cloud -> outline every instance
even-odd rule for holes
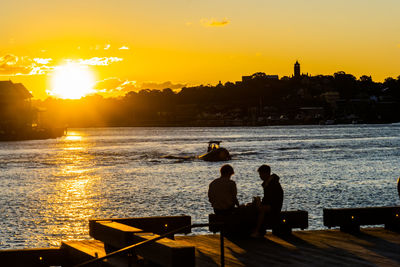
[[[7,55],[0,57],[0,75],[4,76],[17,75],[42,75],[52,71],[57,67],[51,64],[53,60],[52,58],[32,58],[25,56],[20,57],[11,54],[7,54]],[[115,57],[95,57],[88,59],[80,59],[76,60],[68,59],[64,60],[68,63],[73,63],[81,65],[90,66],[107,66],[113,63],[123,61],[123,58]]]
[[[120,50],[129,50],[129,47],[125,46],[123,46],[118,49]]]
[[[31,58],[27,56],[17,56],[12,54],[8,54],[0,57],[0,75],[3,76],[26,75],[41,75],[46,74],[54,70],[58,66],[55,66],[52,58]],[[123,61],[123,58],[117,57],[95,57],[87,59],[65,59],[65,63],[71,63],[78,64],[84,66],[107,66],[114,63],[118,62]]]
[[[113,97],[122,96],[131,91],[139,91],[138,87],[137,86],[136,81],[122,80],[116,77],[111,77],[97,82],[93,88],[97,93],[106,97]]]
[[[39,64],[44,65],[50,64],[49,63],[53,60],[50,58],[35,58],[32,60]]]
[[[7,54],[7,55],[0,57],[0,75],[6,76],[11,75],[41,75],[46,73],[53,68],[46,66],[52,59],[48,58],[47,59],[41,58],[36,58],[32,59],[26,56],[20,57],[11,54]]]
[[[103,81],[98,81],[94,87],[94,89],[99,91],[102,92],[110,92],[121,91],[125,91],[126,87],[131,87],[132,91],[137,89],[135,85],[136,83],[137,82],[133,81],[122,80],[116,77],[112,77],[102,80]]]
[[[168,81],[166,82],[161,83],[149,82],[145,82],[140,85],[141,89],[156,89],[160,90],[168,88],[173,89],[181,89],[181,88],[186,86],[186,84],[173,84],[172,82]]]
[[[225,19],[219,21],[212,18],[213,19],[210,19],[204,18],[200,21],[203,26],[208,27],[222,27],[227,26],[230,22],[231,21],[226,18],[223,18]]]
[[[104,50],[108,50],[111,46],[112,45],[108,44],[104,47]]]
[[[80,59],[76,62],[79,64],[83,65],[98,66],[107,66],[113,63],[123,61],[123,58],[113,57],[92,57],[94,58],[86,59]],[[68,60],[68,61],[73,62],[72,60]]]
[[[162,90],[168,88],[175,90],[180,89],[187,85],[183,84],[175,84],[169,81],[161,83],[149,82],[144,82],[140,84],[135,81],[126,80],[122,80],[116,77],[113,77],[97,82],[94,88],[97,92],[103,95],[112,95],[114,96],[119,95],[123,95],[128,92],[133,91],[137,92],[141,90],[150,89]]]

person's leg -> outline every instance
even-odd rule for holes
[[[253,232],[252,235],[253,237],[257,237],[261,236],[260,232],[265,216],[265,215],[268,210],[268,206],[264,205],[261,205],[258,216],[257,221],[256,227]]]

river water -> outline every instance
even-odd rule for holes
[[[212,128],[104,128],[70,129],[65,137],[56,139],[0,143],[0,248],[17,248],[59,246],[62,240],[73,239],[88,239],[88,218],[97,218],[175,215],[185,214],[192,216],[192,222],[197,223],[207,222],[208,215],[212,210],[207,199],[208,184],[218,176],[222,163],[204,162],[193,157],[204,153],[209,140],[223,140],[222,145],[230,151],[233,157],[229,163],[236,169],[233,178],[237,184],[239,202],[244,203],[251,202],[253,196],[262,195],[261,182],[256,171],[261,164],[270,164],[273,172],[279,175],[285,193],[283,210],[308,210],[310,229],[323,229],[322,208],[381,206],[400,204],[396,189],[396,181],[400,173],[400,125],[292,126]],[[207,229],[196,229],[197,233],[205,233]]]

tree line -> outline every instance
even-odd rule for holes
[[[362,76],[358,79],[351,74],[340,71],[330,75],[319,75],[315,76],[303,75],[296,77],[271,78],[263,73],[256,73],[246,79],[239,82],[226,82],[225,84],[184,87],[177,92],[167,88],[160,90],[145,89],[137,92],[133,91],[129,92],[123,97],[113,98],[107,98],[97,95],[88,96],[78,100],[66,100],[50,98],[43,101],[35,100],[34,105],[44,110],[40,116],[43,123],[65,125],[72,127],[113,126],[215,126],[285,124],[312,124],[330,121],[337,123],[348,123],[356,121],[364,123],[387,123],[400,121],[399,103],[400,99],[400,76],[396,78],[388,78],[381,82],[374,82],[370,76]]]

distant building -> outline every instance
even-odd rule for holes
[[[248,76],[242,76],[242,81],[243,83],[255,80],[271,79],[275,80],[279,80],[279,76],[277,75],[268,75],[262,72],[257,72],[252,75]]]
[[[32,126],[32,115],[31,98],[33,97],[29,91],[20,83],[14,83],[10,81],[0,81],[0,132],[5,132],[13,130],[23,129]]]
[[[340,98],[340,94],[338,92],[334,91],[330,91],[322,94],[321,95],[325,100],[325,101],[333,107],[336,107],[336,103]]]
[[[298,61],[296,61],[294,65],[294,77],[300,77],[301,73],[300,72],[300,65]]]
[[[245,82],[251,81],[252,80],[252,76],[242,76],[242,80],[243,84]]]

